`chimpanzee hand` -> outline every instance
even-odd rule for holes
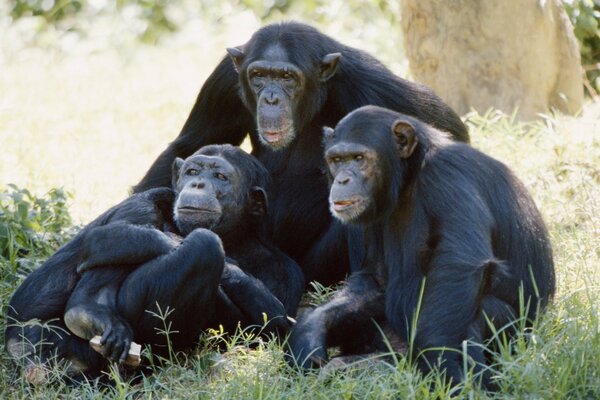
[[[315,368],[324,364],[327,360],[327,346],[340,346],[343,352],[345,346],[353,346],[357,341],[372,340],[379,335],[379,330],[374,327],[373,321],[382,321],[385,316],[385,297],[376,275],[367,268],[349,276],[343,289],[337,292],[330,301],[303,315],[294,328],[288,341],[288,345],[292,356],[288,359],[292,365],[297,365],[303,368]],[[352,331],[351,335],[346,333]]]
[[[130,346],[133,339],[133,332],[128,323],[113,310],[101,305],[88,305],[85,307],[74,307],[68,310],[64,317],[65,323],[71,332],[85,340],[89,340],[95,336],[101,335],[101,339],[100,343],[102,347],[100,353],[106,358],[115,362],[124,362],[127,357]]]
[[[133,338],[133,331],[123,319],[116,317],[107,323],[101,337],[101,341],[102,349],[101,354],[106,358],[114,362],[123,363],[127,357]]]
[[[280,336],[285,336],[292,326],[292,322],[288,318],[284,307],[280,300],[276,298],[262,282],[248,274],[230,262],[227,262],[225,266],[221,281],[221,285],[224,291],[231,300],[244,314],[248,320],[247,322],[252,325],[262,326],[269,320],[265,328],[266,333],[275,332]]]
[[[296,364],[303,369],[316,368],[324,365],[327,360],[326,329],[323,323],[324,319],[322,317],[321,309],[319,308],[307,312],[298,320],[288,340],[288,346],[292,356],[288,358],[288,362],[292,365]]]

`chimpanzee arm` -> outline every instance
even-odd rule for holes
[[[291,324],[287,317],[286,311],[280,300],[272,294],[270,290],[259,280],[248,274],[232,263],[226,263],[220,283],[224,292],[237,308],[244,314],[246,321],[252,325],[264,326],[266,316],[269,322],[266,327],[267,332],[275,332],[281,336],[285,335],[291,327]]]
[[[171,185],[171,167],[175,157],[186,158],[201,147],[205,145],[219,143],[228,143],[239,146],[246,134],[254,131],[255,127],[254,119],[242,102],[238,93],[239,88],[238,75],[234,69],[230,57],[225,57],[206,81],[201,89],[194,106],[180,134],[155,161],[145,176],[132,190],[136,193],[155,187]]]
[[[348,243],[347,235],[348,227],[344,226],[339,222],[334,220],[329,225],[326,230],[321,236],[313,245],[301,261],[302,269],[305,275],[305,283],[308,284],[315,280],[324,285],[331,285],[339,283],[350,271],[349,250],[353,251],[350,256],[354,256],[354,248],[363,248],[363,243],[354,241],[350,242],[357,247],[348,249]],[[362,262],[362,257],[358,257],[358,263]],[[352,273],[356,270],[352,268]]]
[[[179,244],[160,230],[150,227],[139,226],[126,223],[117,222],[102,226],[96,227],[88,231],[84,237],[81,252],[81,262],[77,269],[79,274],[98,266],[113,265],[139,265],[152,259],[169,252]]]
[[[269,243],[264,241],[256,245],[251,251],[246,251],[236,259],[242,265],[244,272],[248,273],[262,282],[274,296],[282,302],[288,315],[294,317],[296,314],[298,306],[305,288],[304,277],[303,273],[298,264],[292,259],[284,253]]]
[[[101,335],[101,342],[103,346],[103,356],[114,361],[124,362],[134,335],[130,326],[118,313],[116,308],[117,294],[120,286],[130,272],[120,266],[93,269],[85,273],[75,288],[67,304],[64,319],[67,326],[71,332],[83,339],[88,340],[97,335]]]
[[[445,347],[453,350],[442,352],[442,366],[447,372],[446,376],[456,382],[462,381],[463,364],[460,349],[463,341],[468,340],[481,343],[482,337],[480,315],[486,280],[491,268],[497,265],[492,249],[491,234],[493,227],[493,218],[486,204],[476,189],[466,181],[457,182],[447,179],[447,188],[440,183],[436,187],[440,193],[444,193],[444,199],[434,198],[436,194],[429,193],[423,197],[428,205],[428,214],[438,222],[436,245],[428,265],[422,267],[425,272],[425,283],[421,307],[418,317],[415,345],[418,350]],[[468,354],[475,362],[475,372],[479,371],[485,362],[481,344],[467,347]],[[440,355],[440,350],[426,351],[420,359],[423,370],[428,370],[431,365],[435,365]],[[474,326],[479,326],[476,332]]]
[[[306,314],[297,323],[289,339],[289,346],[296,363],[304,368],[317,367],[327,360],[327,346],[334,346],[351,347],[356,342],[362,342],[370,340],[367,336],[376,333],[376,328],[372,321],[382,321],[385,314],[385,307],[384,294],[372,273],[363,271],[352,274],[349,278],[344,288],[329,302]]]
[[[177,349],[185,348],[193,343],[202,329],[209,327],[213,316],[216,295],[218,291],[218,284],[222,274],[225,257],[221,241],[213,232],[199,228],[187,235],[180,245],[167,254],[155,258],[138,267],[129,273],[119,288],[117,296],[117,310],[119,315],[127,320],[133,330],[138,343],[157,345],[156,351],[166,350],[169,342]],[[165,324],[170,325],[173,335],[164,335]]]

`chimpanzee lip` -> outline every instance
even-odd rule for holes
[[[273,143],[278,141],[282,139],[285,133],[285,131],[263,131],[262,135],[264,140],[270,143]]]
[[[333,202],[333,209],[336,211],[341,211],[352,207],[359,203],[360,203],[361,199],[359,198],[353,198],[355,199],[351,199],[337,200]]]
[[[186,206],[185,207],[181,207],[177,208],[178,212],[187,213],[218,213],[218,211],[213,209],[201,208]]]

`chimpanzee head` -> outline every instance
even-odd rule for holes
[[[329,53],[324,49],[323,40],[331,40],[313,28],[302,24],[292,23],[282,23],[264,27],[255,33],[247,44],[227,49],[240,78],[241,97],[247,108],[255,115],[258,132],[262,143],[275,150],[284,148],[292,142],[299,131],[312,120],[325,102],[327,91],[326,82],[335,74],[341,53]]]
[[[268,172],[260,162],[239,148],[229,145],[209,145],[202,148],[186,159],[176,158],[173,164],[172,186],[177,194],[174,209],[175,222],[183,235],[187,235],[193,230],[198,227],[209,229],[223,237],[234,232],[241,234],[248,229],[256,229],[256,225],[267,212],[267,197],[264,189],[268,183]]]
[[[429,138],[422,132],[428,128],[418,120],[384,108],[373,106],[364,106],[349,114],[340,121],[334,130],[330,128],[324,128],[325,155],[330,177],[330,193],[329,197],[330,209],[333,216],[346,223],[370,223],[378,220],[392,212],[398,203],[400,195],[409,183],[411,173],[417,170],[416,166],[422,159],[422,150],[429,145]]]

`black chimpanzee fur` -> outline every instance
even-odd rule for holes
[[[134,195],[97,218],[28,277],[13,295],[8,312],[7,349],[14,358],[25,357],[35,363],[65,360],[70,362],[70,374],[94,376],[106,365],[106,359],[123,362],[132,340],[153,346],[153,351],[159,354],[166,352],[166,336],[157,332],[165,327],[164,322],[150,313],[169,313],[166,324],[171,323],[169,339],[176,350],[191,346],[202,330],[221,324],[231,333],[238,325],[263,325],[264,313],[271,319],[265,331],[285,334],[291,325],[285,314],[294,315],[303,289],[303,279],[299,266],[265,240],[262,233],[266,207],[265,188],[268,182],[268,173],[257,160],[234,146],[206,146],[186,160],[178,159],[174,164],[174,189],[155,189]],[[88,340],[95,335],[102,335],[104,358],[90,348]],[[39,319],[46,326],[18,324],[33,319]],[[226,259],[223,247],[233,259]]]
[[[352,274],[343,290],[330,302],[316,309],[299,320],[290,338],[290,347],[296,361],[305,367],[321,364],[327,357],[327,346],[340,346],[343,352],[361,351],[377,333],[372,322],[390,323],[395,333],[407,342],[414,333],[414,351],[424,372],[437,364],[439,357],[447,378],[456,383],[463,379],[462,342],[468,340],[468,354],[477,373],[482,371],[486,361],[481,343],[492,335],[487,319],[500,329],[520,317],[520,310],[526,310],[527,321],[531,321],[554,294],[555,278],[550,241],[540,214],[526,189],[505,165],[464,144],[452,142],[446,134],[419,120],[384,108],[367,105],[343,118],[334,130],[325,127],[325,155],[330,175],[330,211],[338,220],[361,229],[365,238],[365,255],[361,271]],[[483,384],[489,386],[489,375],[482,373]],[[420,309],[416,310],[423,285]],[[416,317],[416,331],[411,331]]]
[[[375,104],[415,116],[439,129],[449,132],[456,140],[468,142],[467,129],[458,116],[438,97],[426,87],[397,77],[377,60],[364,52],[342,44],[309,26],[299,23],[288,22],[266,26],[257,31],[245,45],[228,49],[231,58],[223,59],[202,87],[196,102],[180,134],[157,159],[141,182],[133,189],[137,192],[170,184],[170,167],[175,157],[186,157],[204,145],[214,143],[240,144],[246,135],[250,134],[254,154],[272,174],[273,184],[269,194],[270,206],[268,233],[275,245],[300,263],[307,283],[314,280],[327,284],[339,281],[349,270],[358,268],[354,257],[348,257],[348,249],[362,247],[360,235],[351,235],[348,247],[346,229],[333,221],[327,209],[327,179],[322,172],[325,168],[321,152],[321,131],[323,126],[333,126],[346,114],[363,105]]]

